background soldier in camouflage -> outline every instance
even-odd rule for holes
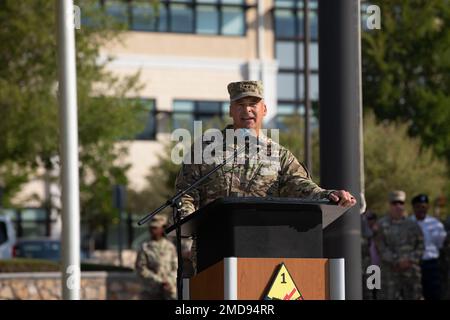
[[[420,269],[420,260],[424,251],[424,242],[422,232],[419,226],[413,221],[407,218],[405,212],[405,204],[406,196],[404,191],[394,191],[389,194],[390,206],[390,210],[388,214],[379,220],[379,230],[376,236],[375,241],[381,257],[381,289],[379,293],[379,299],[401,299],[416,300],[422,298],[421,274]]]
[[[366,214],[361,215],[361,254],[362,276],[363,296],[363,300],[368,300],[372,299],[372,292],[368,289],[366,284],[368,277],[366,273],[367,268],[371,265],[370,252],[370,239],[372,238],[373,234],[369,227],[367,220]]]
[[[243,81],[228,84],[228,90],[230,97],[230,115],[233,119],[233,125],[227,127],[226,129],[250,129],[254,131],[260,145],[267,146],[268,156],[273,157],[268,161],[256,161],[250,162],[246,155],[245,165],[230,161],[199,187],[185,195],[181,199],[181,211],[183,216],[190,214],[217,198],[231,196],[249,196],[264,197],[268,196],[283,197],[293,197],[309,199],[330,199],[345,207],[351,207],[357,202],[351,194],[344,190],[324,190],[312,181],[307,169],[301,164],[289,150],[271,140],[261,132],[264,117],[268,111],[263,99],[263,90],[262,83],[258,81]],[[184,163],[176,179],[176,191],[182,190],[213,168],[215,164],[188,164]],[[203,151],[209,143],[203,142]],[[195,259],[195,242],[192,251]],[[194,148],[191,152],[191,159],[193,159]],[[229,148],[224,140],[225,148]],[[233,144],[230,149],[237,148]],[[222,135],[226,137],[225,129]]]
[[[362,238],[361,247],[362,268],[363,278],[363,300],[377,300],[377,289],[369,290],[367,283],[368,275],[366,272],[368,267],[372,265],[380,266],[380,261],[378,252],[376,248],[375,241],[375,237],[378,232],[377,216],[374,212],[367,210],[361,217],[361,240]]]
[[[170,300],[176,298],[176,285],[177,257],[175,245],[164,237],[164,228],[167,223],[167,219],[163,216],[155,216],[151,221],[149,229],[151,239],[143,243],[138,253],[135,265],[136,270],[142,281],[142,288],[141,299],[148,300]]]

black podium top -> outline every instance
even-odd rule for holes
[[[209,215],[218,213],[219,208],[221,212],[226,209],[231,210],[240,209],[254,211],[276,211],[279,209],[290,211],[298,209],[299,213],[310,211],[314,207],[320,208],[322,215],[322,228],[324,229],[342,215],[349,208],[344,208],[337,205],[329,200],[307,200],[300,198],[272,197],[226,197],[217,199],[181,220],[180,223],[183,237],[187,237],[195,234],[198,226],[197,220],[205,214]],[[176,225],[172,225],[166,229],[166,234],[170,233],[176,229]]]
[[[340,216],[346,209],[330,203],[328,200],[314,201],[292,198],[229,197],[217,199],[180,221],[181,231],[182,236],[186,237],[193,236],[196,240],[197,271],[199,272],[226,257],[271,258],[321,258],[323,250],[322,245],[322,229]],[[176,225],[166,228],[166,234],[176,230]]]

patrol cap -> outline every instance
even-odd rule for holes
[[[391,191],[389,194],[389,201],[392,202],[398,201],[405,202],[406,198],[406,194],[404,191],[400,190],[394,190],[396,191]]]
[[[425,194],[418,194],[420,195],[416,195],[412,200],[412,204],[421,203],[429,203],[429,200],[427,195]]]
[[[245,97],[254,97],[263,98],[263,85],[261,81],[253,81],[247,80],[245,81],[235,82],[229,83],[227,87],[230,97],[230,101],[232,102]]]
[[[152,218],[150,223],[150,227],[162,227],[166,225],[167,223],[167,218],[165,216],[161,215],[157,215]]]

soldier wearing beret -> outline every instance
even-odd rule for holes
[[[190,214],[217,198],[230,196],[283,197],[292,197],[310,199],[330,199],[345,207],[351,207],[357,202],[350,193],[344,190],[327,190],[323,189],[313,182],[305,166],[301,164],[289,150],[273,141],[261,132],[263,120],[267,113],[267,108],[263,96],[263,84],[259,81],[241,81],[229,83],[228,88],[230,99],[229,115],[233,120],[233,124],[224,129],[250,129],[256,134],[258,141],[267,146],[267,150],[279,150],[275,161],[247,164],[228,163],[218,171],[207,181],[196,189],[183,196],[181,200],[181,209],[183,216]],[[201,164],[188,164],[184,163],[176,179],[176,191],[182,190],[213,168],[213,165]],[[209,142],[204,142],[204,149]]]
[[[417,300],[422,298],[421,274],[420,267],[420,261],[424,251],[424,244],[422,232],[419,226],[413,221],[406,217],[405,205],[406,195],[404,191],[399,190],[389,193],[390,209],[387,215],[379,220],[379,228],[375,238],[376,246],[380,255],[381,261],[381,289],[377,297],[380,299],[385,299],[392,300],[396,299]]]
[[[439,300],[441,297],[441,282],[439,264],[440,251],[446,238],[447,234],[443,225],[439,220],[427,214],[429,206],[429,200],[427,195],[423,194],[419,194],[412,199],[414,214],[411,218],[413,221],[417,222],[421,229],[424,236],[425,250],[421,258],[421,267],[422,279],[423,295],[426,300]]]
[[[172,300],[176,298],[176,286],[177,256],[175,247],[164,235],[164,229],[167,224],[167,217],[158,215],[152,218],[149,226],[150,240],[142,244],[137,256],[135,265],[136,271],[141,280],[142,286],[141,299],[146,300]]]

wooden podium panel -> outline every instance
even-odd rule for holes
[[[195,300],[221,300],[225,299],[225,281],[233,282],[229,285],[235,290],[235,297],[239,300],[259,300],[263,299],[269,287],[273,276],[279,264],[284,263],[302,295],[305,300],[325,300],[330,298],[329,277],[329,263],[328,259],[318,258],[311,259],[303,258],[225,258],[228,259],[236,259],[231,272],[234,276],[227,276],[230,272],[230,267],[226,268],[223,260],[213,265],[191,278],[189,282],[190,299]]]
[[[238,258],[238,276],[237,281],[238,295],[238,299],[247,300],[251,300],[262,299],[268,288],[268,284],[278,265],[284,262],[289,272],[298,288],[305,300],[323,300],[328,299],[328,263],[327,259],[273,258]]]
[[[224,300],[224,261],[222,260],[203,271],[197,274],[192,277],[189,283],[190,295],[190,300]]]

